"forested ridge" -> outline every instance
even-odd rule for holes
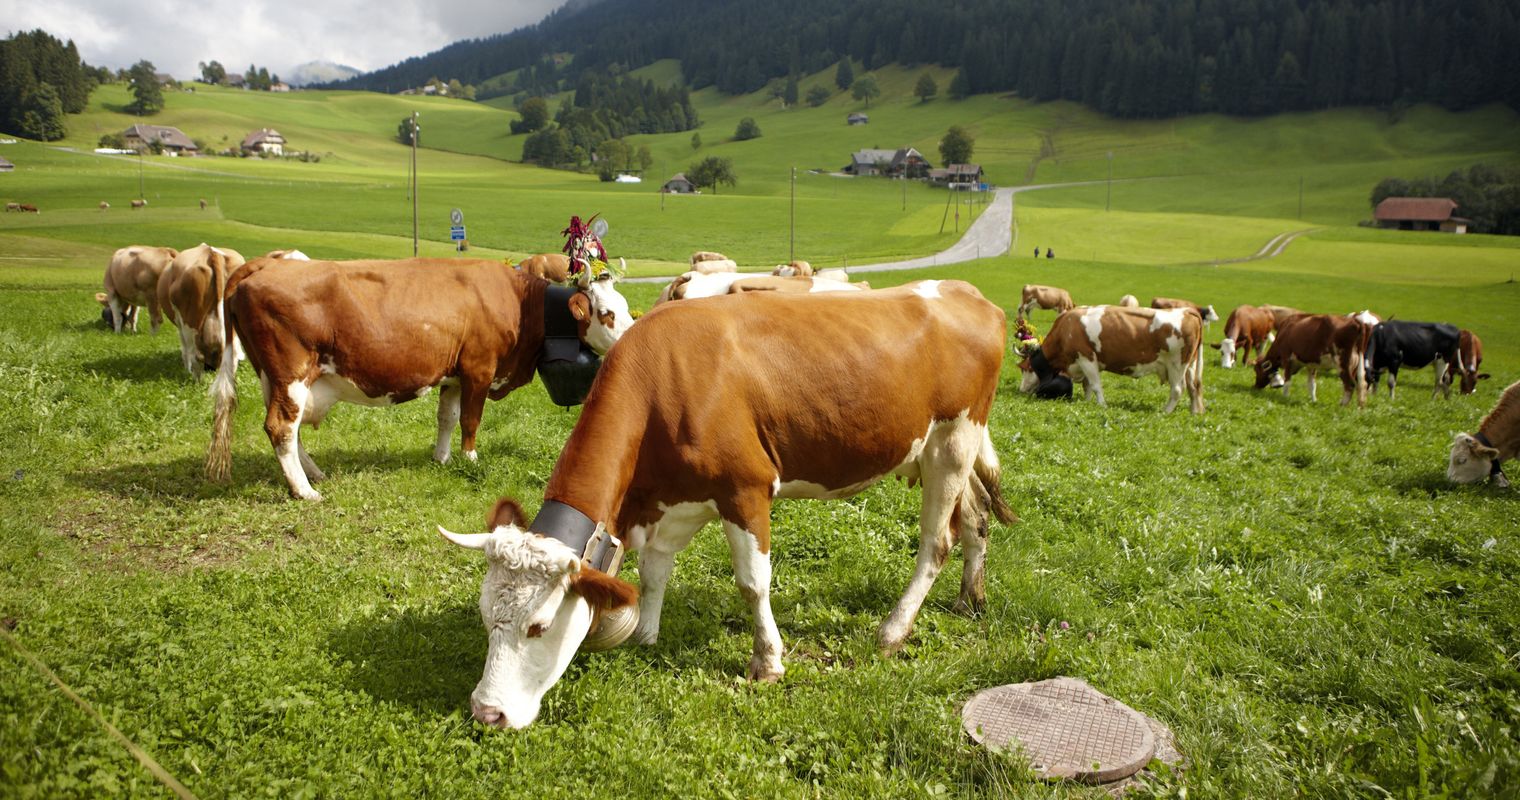
[[[1149,117],[1216,111],[1249,115],[1353,105],[1433,102],[1456,110],[1496,101],[1520,108],[1520,4],[1501,0],[957,0],[606,0],[590,7],[556,12],[539,24],[507,34],[456,43],[442,50],[336,84],[341,87],[392,90],[446,75],[469,83],[532,66],[535,92],[573,88],[580,74],[616,65],[627,70],[664,58],[680,59],[689,88],[716,87],[727,94],[753,92],[773,79],[819,71],[848,55],[869,70],[891,63],[910,65],[933,63],[960,69],[970,92],[1014,92],[1031,99],[1071,99],[1120,117]],[[570,56],[553,81],[544,81],[551,55]]]

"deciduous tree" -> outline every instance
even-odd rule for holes
[[[147,60],[140,60],[129,70],[129,78],[134,99],[127,107],[128,112],[142,116],[155,114],[165,106],[161,88],[158,81],[155,66]]]
[[[915,86],[914,92],[915,96],[919,97],[921,102],[926,102],[934,97],[938,91],[938,86],[932,75],[927,72],[925,72],[920,75]]]
[[[685,173],[687,178],[697,187],[711,187],[716,195],[718,185],[725,185],[732,186],[736,185],[737,178],[733,170],[732,162],[728,159],[715,156],[710,156],[691,165]]]
[[[850,59],[846,57],[840,60],[839,64],[836,70],[835,81],[836,86],[841,90],[849,90],[855,81],[853,69],[850,63]]]
[[[824,104],[830,97],[832,93],[824,85],[816,85],[807,92],[807,101],[810,106],[814,107],[818,107]]]
[[[881,92],[876,80],[870,75],[864,75],[856,80],[851,88],[853,98],[857,100],[864,100],[866,109],[869,109],[870,101],[875,98],[880,96]]]
[[[760,128],[756,122],[752,117],[744,117],[737,125],[734,136],[735,140],[740,141],[744,141],[759,138],[762,134]]]
[[[969,163],[973,152],[974,140],[966,130],[958,125],[950,127],[939,143],[939,150],[943,165]]]

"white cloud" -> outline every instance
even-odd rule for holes
[[[0,0],[1,35],[40,28],[60,39],[75,41],[85,62],[120,69],[145,58],[162,71],[183,79],[197,77],[199,62],[218,60],[231,71],[242,72],[252,63],[279,74],[307,61],[326,60],[369,71],[433,51],[459,39],[483,37],[536,23],[564,0],[440,0],[426,4],[410,0],[316,0],[304,3],[276,3],[269,0],[204,0],[188,3],[172,0]]]

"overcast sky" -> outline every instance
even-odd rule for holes
[[[252,63],[279,74],[308,61],[329,61],[369,71],[433,51],[457,40],[507,32],[537,22],[565,0],[437,0],[425,3],[414,0],[308,0],[299,3],[263,0],[0,0],[0,37],[21,30],[41,28],[61,40],[73,39],[86,63],[113,68],[127,67],[145,57],[160,70],[185,80],[199,76],[198,63],[218,60],[232,72],[242,72]]]

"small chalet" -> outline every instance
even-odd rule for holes
[[[149,148],[151,142],[155,141],[159,142],[164,152],[177,155],[182,154],[196,155],[199,149],[194,142],[176,127],[141,124],[130,126],[122,135],[125,145],[128,149],[141,150]]]
[[[1388,197],[1379,203],[1374,214],[1378,227],[1403,230],[1426,231],[1438,231],[1460,234],[1465,233],[1470,220],[1452,215],[1458,204],[1447,198]]]
[[[695,185],[682,173],[677,173],[661,187],[661,191],[668,193],[694,193],[696,189]]]
[[[161,86],[170,86],[176,84],[176,80],[170,73],[163,73],[155,73],[155,78]]]
[[[847,115],[847,124],[852,126],[869,124],[869,117],[867,114],[859,112],[855,112]]]
[[[0,172],[12,172],[15,168],[13,163],[4,158],[0,158]]]
[[[275,82],[270,85],[269,91],[274,92],[288,92],[292,89],[289,85],[283,82]]]
[[[952,164],[942,169],[929,169],[928,177],[932,183],[955,189],[961,189],[974,188],[981,183],[984,175],[982,168],[976,164]]]
[[[279,132],[272,129],[265,128],[249,133],[241,143],[241,149],[246,152],[263,153],[274,155],[283,155],[284,138]]]
[[[228,74],[225,79],[225,84],[234,88],[246,88],[246,80],[244,76],[239,74]]]
[[[844,173],[859,176],[876,176],[916,178],[924,178],[932,166],[915,148],[907,147],[895,150],[873,149],[865,149],[852,154],[851,163],[843,168]]]

